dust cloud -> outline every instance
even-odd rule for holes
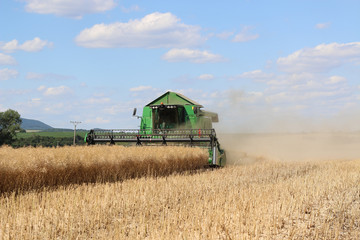
[[[324,106],[324,102],[308,101],[302,100],[296,101],[292,99],[286,102],[270,101],[265,93],[249,92],[237,89],[231,89],[222,96],[222,100],[213,105],[212,110],[219,113],[219,123],[214,124],[221,145],[226,151],[228,163],[237,164],[244,164],[264,160],[287,161],[345,160],[360,159],[360,102],[357,101],[351,104],[335,103],[328,102]]]
[[[251,134],[218,134],[219,141],[221,145],[226,151],[228,164],[248,164],[263,160],[286,161],[304,161],[339,160],[347,160],[360,159],[360,132],[354,132],[350,133],[303,133]]]

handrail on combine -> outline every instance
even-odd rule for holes
[[[215,129],[184,129],[180,130],[176,129],[164,129],[142,130],[129,129],[103,130],[96,130],[92,129],[86,136],[85,140],[88,144],[103,143],[109,142],[109,143],[113,144],[117,142],[135,142],[140,145],[143,142],[161,142],[165,144],[169,142],[210,142],[216,137]]]

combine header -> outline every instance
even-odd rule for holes
[[[88,144],[105,143],[115,144],[120,143],[126,145],[130,144],[143,145],[179,145],[196,146],[209,149],[209,166],[213,167],[220,166],[224,166],[226,161],[226,156],[217,139],[215,131],[212,127],[212,122],[218,122],[218,114],[202,110],[203,106],[188,98],[178,93],[169,91],[148,104],[143,109],[143,116],[136,116],[136,108],[134,109],[133,116],[141,119],[140,129],[136,130],[132,129],[104,130],[100,130],[94,129],[85,135],[85,140]]]

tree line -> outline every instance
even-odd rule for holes
[[[39,146],[48,147],[65,146],[73,144],[73,137],[58,137],[42,136],[34,135],[30,137],[26,138],[16,138],[16,133],[21,131],[25,131],[21,128],[22,119],[21,121],[20,115],[16,110],[9,109],[4,112],[0,112],[0,145],[8,145],[16,148],[21,147],[31,146],[35,147]],[[81,145],[85,144],[82,137],[76,134],[76,144]]]
[[[73,137],[57,137],[43,136],[35,135],[30,137],[24,138],[18,138],[14,140],[11,144],[11,146],[15,148],[24,147],[30,146],[35,147],[41,146],[46,147],[57,147],[68,146],[73,145]],[[76,135],[76,145],[83,145],[85,144],[82,136]]]

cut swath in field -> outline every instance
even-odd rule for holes
[[[4,147],[0,148],[0,193],[13,192],[19,192],[34,189],[40,189],[44,187],[51,187],[63,185],[87,183],[106,182],[121,181],[126,179],[147,176],[163,176],[178,172],[199,169],[206,165],[208,156],[207,152],[202,149],[197,148],[175,147],[134,147],[112,146],[89,146],[83,147],[43,148],[25,148],[15,149],[8,147]]]

